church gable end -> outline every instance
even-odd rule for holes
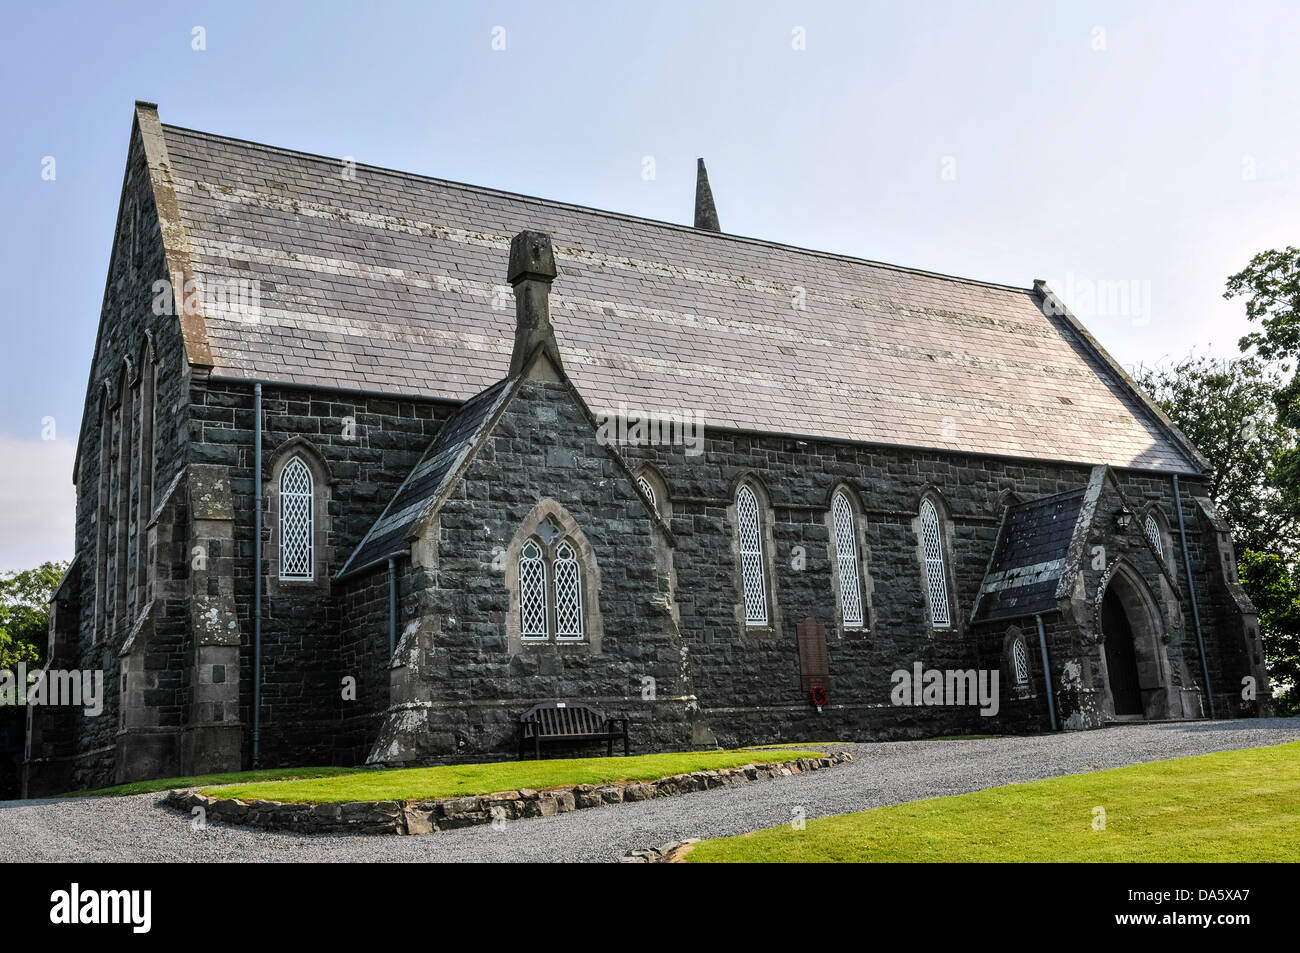
[[[627,710],[640,744],[684,743],[683,662],[675,621],[667,552],[668,535],[615,450],[603,443],[587,409],[565,381],[548,374],[527,376],[514,387],[494,425],[482,435],[468,462],[412,544],[411,590],[417,618],[407,621],[394,672],[394,698],[419,699],[429,723],[413,725],[406,710],[391,712],[372,760],[389,763],[449,755],[469,744],[474,750],[507,750],[514,736],[508,713],[551,699],[578,698]]]

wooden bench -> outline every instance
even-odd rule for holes
[[[540,759],[541,742],[570,743],[588,741],[606,741],[607,756],[612,756],[614,741],[621,736],[625,757],[629,754],[627,720],[623,718],[611,718],[595,707],[581,702],[552,702],[535,705],[520,717],[519,734],[519,756],[522,761],[531,742],[535,759]]]

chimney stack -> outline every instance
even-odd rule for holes
[[[514,289],[517,324],[509,374],[512,378],[523,371],[525,362],[540,344],[559,371],[562,366],[550,317],[549,300],[550,285],[557,275],[551,238],[546,233],[535,231],[522,231],[513,238],[511,244],[507,279]]]
[[[694,228],[721,233],[720,225],[703,158],[698,158],[697,163],[697,181],[695,205]]]

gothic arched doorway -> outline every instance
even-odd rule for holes
[[[1172,683],[1170,661],[1165,646],[1165,620],[1149,587],[1134,567],[1123,560],[1112,569],[1096,611],[1103,643],[1102,662],[1105,668],[1106,714],[1121,719],[1177,717],[1181,710]]]
[[[1109,685],[1115,715],[1120,716],[1144,715],[1133,630],[1123,604],[1114,587],[1108,587],[1104,597],[1102,607],[1102,621]]]

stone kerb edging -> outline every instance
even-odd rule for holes
[[[674,775],[653,781],[579,785],[538,791],[527,789],[474,796],[417,801],[407,800],[336,802],[316,804],[215,798],[192,789],[169,790],[163,803],[191,814],[195,808],[203,809],[208,820],[303,833],[350,833],[415,835],[507,820],[550,816],[575,810],[676,795],[819,770],[852,760],[850,752],[835,752],[819,758],[804,758]]]

